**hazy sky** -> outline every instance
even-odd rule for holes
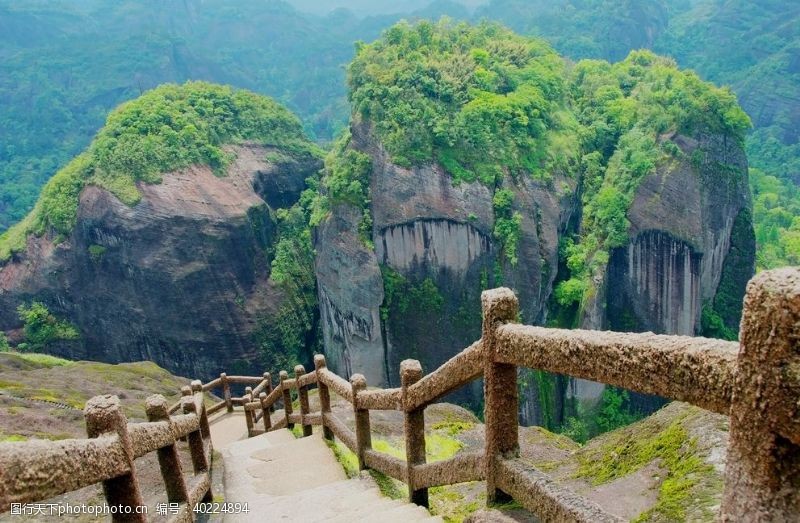
[[[349,8],[357,14],[365,16],[370,15],[408,12],[425,7],[435,0],[285,0],[300,10],[320,14],[326,14],[334,9],[342,7]],[[473,8],[489,2],[487,0],[451,0],[468,7]]]

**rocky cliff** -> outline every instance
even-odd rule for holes
[[[587,60],[568,72],[544,48],[521,52],[528,43],[515,41],[515,59],[508,59],[504,45],[493,40],[499,29],[420,25],[394,27],[379,41],[361,49],[349,71],[354,112],[348,138],[334,158],[366,157],[364,172],[343,181],[331,166],[322,181],[333,201],[346,182],[364,186],[358,198],[336,200],[316,233],[318,288],[325,345],[331,366],[343,373],[364,372],[371,384],[396,387],[398,363],[406,358],[420,359],[426,372],[434,369],[480,336],[479,294],[487,286],[509,285],[519,294],[523,322],[556,326],[694,335],[709,334],[707,321],[716,318],[735,335],[745,285],[753,271],[754,247],[743,133],[748,121],[730,95],[678,70],[674,63],[647,53],[635,53],[619,65]],[[604,386],[526,370],[522,420],[552,427],[595,407]],[[431,84],[409,82],[418,67],[403,54],[424,53]],[[487,69],[515,80],[514,87],[480,77]],[[627,408],[650,409],[659,401],[631,396]],[[541,108],[527,115],[521,98],[530,95]],[[543,127],[514,127],[539,117]],[[431,122],[408,118],[412,114],[427,114]],[[477,402],[478,392],[461,398]],[[680,96],[693,102],[678,106]],[[728,109],[708,109],[709,102]]]
[[[54,352],[72,359],[89,359],[114,362],[149,360],[184,375],[208,377],[225,369],[254,366],[261,356],[252,337],[260,320],[274,316],[285,298],[284,293],[270,278],[269,252],[277,237],[274,209],[293,205],[305,185],[303,181],[320,167],[315,159],[275,164],[266,160],[271,150],[255,144],[232,146],[227,151],[235,156],[224,176],[216,176],[208,166],[194,166],[164,175],[161,185],[139,184],[142,200],[131,208],[104,189],[90,185],[81,192],[76,225],[71,236],[58,242],[55,236],[30,237],[26,249],[0,268],[0,328],[11,329],[19,326],[16,306],[35,300],[44,302],[55,316],[68,318],[81,332],[80,340],[53,346]]]

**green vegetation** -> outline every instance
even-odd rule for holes
[[[6,352],[10,351],[11,348],[7,337],[5,333],[5,332],[0,331],[0,352]]]
[[[517,252],[517,248],[521,232],[522,216],[519,212],[513,212],[513,203],[514,193],[507,189],[501,189],[496,191],[493,197],[493,204],[495,215],[494,237],[498,240],[501,250],[505,255],[512,267],[517,265],[518,261]]]
[[[548,164],[556,160],[548,155],[547,131],[563,127],[559,115],[564,87],[562,61],[544,42],[520,37],[497,25],[486,23],[474,26],[441,20],[438,24],[424,21],[412,25],[402,22],[391,27],[373,44],[359,44],[348,70],[349,96],[355,114],[371,123],[395,163],[408,167],[436,160],[458,181],[480,180],[491,187],[507,173],[514,175],[525,173],[546,177]]]
[[[76,219],[79,193],[87,183],[104,187],[128,205],[135,205],[141,197],[135,183],[160,183],[161,174],[195,164],[209,165],[222,175],[229,158],[222,148],[226,144],[249,141],[275,146],[301,154],[314,154],[317,150],[306,141],[299,120],[271,99],[246,91],[200,82],[189,82],[182,85],[163,85],[114,110],[86,152],[78,156],[47,183],[34,209],[27,218],[0,236],[0,260],[6,259],[14,252],[24,249],[26,235],[32,233],[41,234],[48,230],[65,235],[71,231]]]
[[[316,280],[314,270],[314,253],[309,223],[317,193],[318,181],[315,177],[306,180],[308,188],[302,193],[298,202],[290,208],[277,210],[278,231],[271,263],[270,278],[285,295],[277,314],[261,318],[254,336],[256,344],[261,348],[261,364],[264,368],[281,369],[292,369],[296,364],[306,362],[317,349],[318,337]]]
[[[78,340],[80,335],[77,329],[67,321],[60,320],[50,313],[46,306],[40,302],[32,302],[29,306],[21,305],[17,309],[20,319],[24,324],[23,329],[25,337],[25,349],[37,352],[43,350],[52,342],[63,340]],[[23,343],[18,348],[23,349]]]
[[[690,500],[702,500],[715,490],[712,485],[719,482],[718,473],[697,454],[697,441],[689,436],[683,423],[688,414],[684,414],[664,426],[651,419],[633,426],[629,429],[614,434],[600,444],[588,446],[578,452],[579,467],[574,476],[589,479],[593,485],[599,485],[630,474],[657,460],[660,467],[666,470],[666,476],[659,488],[659,495],[655,506],[638,517],[636,521],[664,520],[671,521],[682,521],[686,519],[686,508]],[[710,507],[706,507],[706,516],[710,516]]]
[[[432,314],[441,312],[444,303],[444,299],[432,278],[425,278],[422,282],[414,283],[395,270],[390,267],[381,265],[381,270],[384,283],[384,300],[380,310],[382,319],[386,322],[394,314],[398,317],[412,310],[416,314]]]
[[[68,366],[73,364],[75,362],[47,354],[37,353],[33,353],[11,352],[8,356],[14,355],[12,356],[15,358],[34,365],[40,368],[47,368]]]
[[[583,214],[579,234],[561,243],[561,254],[570,276],[559,283],[555,291],[555,299],[563,308],[575,303],[582,305],[594,295],[593,279],[605,270],[611,249],[626,245],[629,225],[627,212],[640,181],[660,165],[667,169],[675,157],[682,154],[670,137],[675,134],[722,133],[742,142],[750,123],[731,92],[703,82],[692,72],[680,71],[673,60],[659,57],[648,51],[634,51],[623,61],[615,64],[594,60],[583,60],[575,66],[571,91],[581,128],[582,157],[581,161]]]
[[[750,181],[753,194],[753,210],[757,248],[757,266],[761,269],[766,269],[789,265],[800,265],[800,189],[791,181],[767,174],[759,169],[750,169]]]

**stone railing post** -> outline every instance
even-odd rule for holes
[[[201,406],[200,412],[198,414],[200,421],[201,432],[204,439],[210,441],[210,428],[203,395],[202,384],[201,380],[192,380],[191,385],[192,391],[195,396],[199,395]]]
[[[310,410],[307,386],[300,386],[300,379],[305,373],[304,365],[297,365],[294,369],[296,382],[298,390],[299,402],[301,414],[301,420],[304,438],[312,435],[312,426],[306,423],[306,417],[309,413]]]
[[[330,398],[330,393],[327,385],[324,384],[320,378],[320,370],[326,368],[326,361],[324,355],[318,354],[314,356],[315,372],[317,372],[317,382],[320,404],[320,409],[322,414],[323,432],[323,437],[328,440],[334,440],[334,435],[331,429],[325,423],[325,413],[331,413]]]
[[[730,435],[725,476],[725,485],[720,515],[722,521],[749,521],[753,522],[796,521],[800,515],[800,379],[800,270],[792,268],[761,272],[749,282],[744,303],[736,377],[730,411]]]
[[[271,374],[269,372],[265,372],[264,374],[263,372],[263,379],[266,383],[265,391],[268,396],[273,390],[273,387],[271,378]],[[269,412],[273,412],[274,410],[274,406],[270,406],[269,408]]]
[[[137,507],[145,505],[143,500],[136,477],[136,471],[134,463],[135,458],[131,441],[127,429],[127,421],[117,396],[104,395],[91,398],[87,403],[84,410],[88,438],[96,438],[106,433],[116,433],[122,446],[130,472],[103,482],[103,489],[109,507],[123,505],[131,508],[131,514],[124,514],[116,513],[112,515],[112,521],[128,521],[143,522],[147,520],[144,514],[137,514]],[[91,468],[91,462],[87,462],[86,466]]]
[[[234,409],[232,401],[230,386],[226,373],[221,373],[220,376],[221,383],[223,390],[223,397],[226,404],[226,409],[228,413],[233,412]]]
[[[168,502],[173,503],[188,502],[188,490],[183,475],[181,463],[176,444],[165,447],[158,449],[157,454],[161,472],[167,494]],[[168,412],[167,400],[161,395],[155,394],[146,399],[146,412],[148,421],[153,422],[165,421],[172,425]]]
[[[484,373],[484,389],[485,405],[484,409],[485,429],[485,469],[487,488],[487,502],[510,500],[508,495],[497,488],[497,457],[511,457],[519,454],[518,429],[518,405],[517,366],[495,362],[495,331],[501,324],[516,321],[518,314],[518,301],[512,290],[505,288],[484,291],[481,296],[483,320],[482,325],[482,340],[485,364]]]
[[[248,432],[248,437],[252,437],[254,429],[254,411],[245,409],[245,419]],[[252,387],[247,386],[244,393],[243,400],[245,404],[249,403],[253,401]]]
[[[261,404],[262,412],[262,419],[265,432],[270,432],[272,425],[271,426],[270,408],[266,404],[267,393],[262,391],[259,395],[259,399]]]
[[[416,488],[413,470],[414,466],[424,464],[426,460],[426,453],[424,415],[424,407],[408,410],[405,406],[408,387],[420,380],[423,374],[420,361],[408,359],[401,362],[400,369],[402,402],[404,406],[404,426],[407,468],[407,481],[409,492],[409,498],[411,502],[425,507],[429,506],[428,488]]]
[[[350,379],[352,390],[354,414],[355,416],[355,426],[357,453],[358,462],[360,470],[366,470],[366,465],[364,459],[365,451],[372,448],[371,439],[370,418],[368,409],[359,409],[357,406],[357,396],[360,391],[366,390],[367,386],[366,378],[360,374],[353,374]]]
[[[282,390],[282,394],[284,406],[284,412],[286,421],[287,429],[292,430],[294,426],[294,424],[290,422],[290,416],[293,411],[291,395],[290,390],[284,386],[285,382],[289,379],[288,376],[288,372],[284,371],[280,371],[279,377]]]
[[[191,386],[190,385],[186,385],[181,387],[181,402],[183,398],[184,397],[191,396],[192,394]],[[187,441],[186,437],[182,437],[179,441],[185,442]]]
[[[197,430],[189,433],[187,437],[194,473],[198,474],[209,471],[209,465],[205,451],[201,428],[199,426]],[[195,414],[199,417],[193,397],[184,397],[182,400],[182,407],[184,414]]]

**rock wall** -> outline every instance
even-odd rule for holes
[[[686,243],[659,231],[648,231],[639,235],[625,248],[616,249],[612,255],[608,272],[608,285],[612,290],[608,297],[608,326],[615,331],[643,330],[661,333],[693,335],[700,312],[700,268],[702,256]]]
[[[494,222],[493,193],[500,187],[488,187],[480,183],[457,183],[436,163],[406,169],[392,163],[366,123],[353,123],[351,147],[369,155],[373,162],[370,182],[373,247],[364,245],[357,233],[362,211],[346,204],[333,207],[330,217],[318,228],[315,239],[318,281],[324,339],[330,367],[346,376],[351,372],[366,373],[369,385],[396,386],[400,361],[407,358],[420,359],[426,372],[434,369],[480,337],[480,291],[488,286],[511,285],[518,291],[523,317],[530,322],[542,317],[558,264],[558,240],[574,208],[574,182],[559,179],[558,184],[569,188],[570,197],[556,194],[555,183],[540,183],[529,178],[505,179],[500,186],[514,191],[514,210],[522,215],[523,222],[518,249],[519,264],[511,267],[493,236]],[[404,295],[389,304],[384,283],[388,273],[398,280]],[[459,400],[477,400],[479,390],[462,395]]]
[[[111,362],[151,360],[177,374],[201,378],[237,368],[260,369],[258,348],[251,337],[258,321],[276,314],[284,295],[271,280],[268,253],[277,232],[269,203],[297,201],[304,179],[321,167],[318,160],[300,160],[272,164],[266,161],[268,150],[254,145],[242,145],[229,150],[237,156],[224,177],[216,176],[210,168],[197,166],[164,175],[162,184],[138,186],[143,196],[138,205],[129,207],[104,190],[90,185],[81,193],[77,223],[70,237],[58,243],[51,237],[30,237],[27,250],[0,268],[0,329],[19,328],[16,306],[34,300],[43,301],[54,314],[77,325],[82,340],[52,348],[59,354],[74,359],[89,359]],[[268,188],[262,195],[253,187]]]

